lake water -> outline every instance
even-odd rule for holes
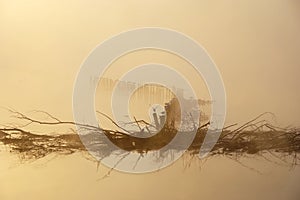
[[[190,158],[186,156],[171,166],[156,172],[147,174],[137,175],[122,173],[114,171],[107,178],[98,180],[108,172],[108,169],[101,165],[97,171],[97,163],[86,159],[85,156],[80,153],[67,156],[59,156],[51,155],[47,157],[33,162],[21,164],[19,158],[15,155],[8,154],[3,148],[0,154],[0,200],[36,199],[51,200],[64,200],[69,199],[78,200],[87,199],[91,200],[102,199],[114,199],[137,200],[144,199],[148,200],[157,199],[176,199],[180,200],[187,199],[204,199],[208,200],[223,199],[238,200],[242,199],[247,200],[259,199],[268,200],[298,200],[300,196],[299,186],[300,180],[300,168],[297,167],[291,170],[290,168],[261,160],[251,159],[242,159],[242,165],[233,160],[223,157],[216,157],[208,159],[204,162],[196,159],[192,161],[189,167],[185,163]]]

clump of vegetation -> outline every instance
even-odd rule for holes
[[[118,147],[127,151],[134,151],[143,154],[153,150],[159,150],[173,139],[177,133],[176,129],[169,126],[163,126],[156,135],[146,138],[141,138],[135,137],[128,131],[121,127],[120,130],[113,130],[103,129],[84,124],[75,124],[74,122],[62,121],[45,112],[40,111],[49,117],[51,121],[43,121],[37,120],[15,111],[11,111],[16,118],[23,120],[27,122],[22,128],[16,127],[4,128],[0,128],[0,143],[8,147],[10,152],[19,154],[22,159],[27,160],[38,159],[53,153],[67,155],[77,152],[85,152],[87,151],[80,138],[75,132],[71,134],[66,134],[48,135],[40,133],[33,133],[24,129],[30,124],[35,124],[56,126],[63,125],[77,125],[83,129],[87,130],[87,134],[80,137],[85,137],[85,141],[90,141],[95,147],[95,151],[100,152],[103,158],[113,153],[101,140],[101,137],[106,137]],[[282,128],[273,126],[263,119],[264,116],[271,113],[264,113],[240,126],[234,124],[224,128],[219,139],[209,155],[210,156],[224,155],[237,160],[248,155],[264,156],[265,153],[269,153],[278,159],[287,162],[291,160],[286,158],[292,158],[291,165],[297,165],[299,159],[298,155],[300,152],[300,129],[294,128]],[[191,145],[186,152],[191,155],[197,155],[205,137],[209,122],[197,128],[195,137]],[[141,123],[147,124],[147,122],[135,119],[135,123],[139,128]],[[175,146],[170,147],[174,150],[182,150],[183,147],[179,144]],[[118,126],[113,120],[104,114],[100,113],[109,119],[113,123]],[[139,131],[135,132],[134,134],[144,131],[141,127]],[[94,137],[97,132],[97,140]],[[94,134],[88,134],[89,132]]]

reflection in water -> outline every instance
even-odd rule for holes
[[[7,200],[24,199],[63,200],[70,199],[77,200],[88,199],[92,200],[103,199],[108,199],[115,200],[119,199],[130,200],[176,199],[180,200],[187,199],[195,200],[200,199],[213,200],[217,199],[232,200],[237,200],[241,199],[246,200],[260,199],[285,200],[297,200],[299,196],[299,185],[300,171],[298,167],[291,171],[288,167],[273,164],[266,161],[253,159],[244,159],[243,162],[252,167],[260,170],[262,175],[243,167],[231,159],[220,157],[216,157],[199,163],[195,160],[191,166],[184,170],[183,163],[183,159],[179,160],[173,165],[161,171],[149,174],[137,175],[115,172],[109,178],[98,181],[100,177],[109,170],[102,166],[97,171],[95,163],[84,160],[81,154],[75,154],[64,157],[57,157],[49,156],[32,163],[14,166],[17,162],[14,156],[1,153],[0,154],[0,199]],[[188,160],[189,156],[184,159]]]

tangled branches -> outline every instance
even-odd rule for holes
[[[158,150],[170,142],[178,131],[169,127],[164,127],[155,135],[148,138],[143,138],[133,137],[130,131],[122,129],[122,131],[101,129],[101,128],[83,124],[75,124],[74,122],[62,121],[45,112],[40,111],[49,117],[51,121],[42,121],[31,118],[21,113],[15,111],[11,111],[18,119],[25,120],[26,124],[21,127],[5,128],[0,128],[0,143],[8,147],[10,151],[21,155],[25,160],[38,159],[46,156],[52,153],[56,153],[65,155],[72,154],[76,152],[85,152],[86,150],[79,137],[76,133],[55,135],[34,134],[24,129],[30,124],[35,124],[56,126],[61,125],[79,125],[79,127],[94,133],[98,133],[97,140],[94,139],[94,134],[88,134],[84,135],[85,141],[89,141],[94,145],[98,152],[102,153],[102,158],[112,153],[107,148],[104,143],[99,142],[97,143],[94,141],[100,141],[102,137],[106,137],[116,145],[121,148],[127,151],[134,151],[142,154],[152,150]],[[286,162],[285,157],[292,156],[294,165],[298,165],[298,158],[297,156],[300,152],[300,129],[290,128],[280,128],[272,125],[261,118],[271,113],[264,113],[233,130],[231,129],[238,125],[234,124],[224,128],[220,137],[210,154],[211,156],[218,155],[223,155],[235,158],[250,155],[262,155],[267,152]],[[208,123],[197,129],[196,137],[187,151],[192,155],[198,154],[206,134]],[[175,150],[182,150],[180,144],[176,146],[171,147]],[[135,120],[137,124],[141,120]],[[186,132],[183,136],[190,133]]]

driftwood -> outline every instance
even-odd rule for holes
[[[300,152],[300,130],[295,128],[284,128],[276,127],[261,118],[270,113],[264,113],[235,129],[231,129],[238,124],[231,125],[224,128],[218,141],[209,155],[211,156],[224,155],[236,159],[249,155],[254,155],[263,156],[267,152],[284,162],[288,162],[286,158],[292,158],[292,164],[297,166],[299,158],[297,156]],[[38,159],[53,153],[68,155],[77,152],[86,152],[86,148],[82,143],[79,136],[76,133],[55,135],[35,134],[24,129],[30,124],[50,125],[54,126],[63,125],[77,125],[73,122],[62,121],[45,112],[41,112],[49,117],[51,121],[42,121],[31,118],[21,113],[11,110],[17,119],[26,120],[26,124],[17,128],[0,128],[0,142],[7,147],[12,153],[16,153],[26,160]],[[106,137],[118,147],[127,151],[134,151],[143,154],[153,150],[159,150],[173,139],[177,132],[174,128],[168,127],[164,127],[155,135],[148,138],[139,138],[131,136],[131,132],[122,128],[121,131],[115,130],[107,130],[83,124],[79,124],[80,127],[94,133],[99,133],[100,142],[102,137]],[[186,152],[192,155],[197,155],[207,131],[207,127],[209,123],[199,126],[193,142]],[[95,144],[97,151],[102,152],[102,158],[112,153],[102,142]],[[87,141],[94,142],[94,134],[85,134]],[[135,123],[139,126],[139,131],[144,131],[137,123],[148,123],[144,121],[135,119]],[[183,150],[179,143],[171,148],[175,150]],[[116,124],[113,120],[109,118],[112,122]]]

